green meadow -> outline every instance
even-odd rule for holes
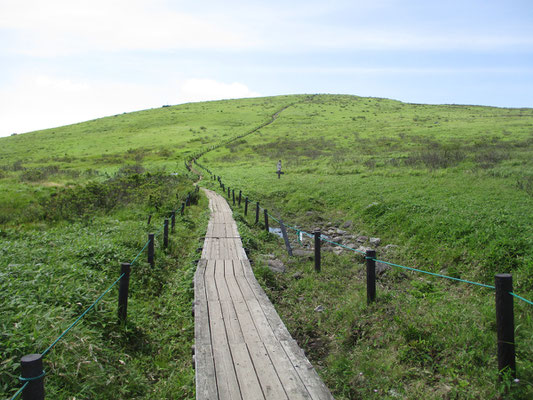
[[[0,351],[0,396],[11,396],[20,387],[18,363],[21,355],[43,351],[118,275],[118,264],[132,259],[146,242],[147,216],[152,214],[154,230],[170,210],[178,208],[197,177],[185,170],[185,162],[202,153],[198,162],[287,223],[309,232],[316,228],[341,228],[356,236],[379,237],[378,259],[491,285],[496,273],[512,272],[515,292],[528,299],[533,299],[533,110],[451,105],[417,105],[384,99],[329,95],[300,95],[187,104],[126,114],[0,139],[0,212],[2,333]],[[379,276],[377,302],[366,305],[364,260],[354,252],[325,253],[321,274],[314,273],[312,261],[301,257],[287,258],[282,241],[264,232],[236,206],[236,215],[245,246],[250,251],[256,274],[294,337],[298,340],[336,398],[474,399],[523,398],[533,397],[533,306],[515,299],[518,382],[498,381],[493,290],[394,269]],[[207,200],[203,196],[178,219],[168,252],[158,243],[156,268],[151,270],[143,255],[132,275],[132,310],[125,326],[116,325],[116,290],[111,293],[45,357],[47,396],[58,398],[194,398],[194,376],[190,353],[193,337],[191,310],[193,264],[208,220]],[[284,262],[289,271],[276,274],[265,266],[272,256]],[[206,174],[199,184],[217,189]],[[284,174],[278,179],[275,166],[281,158]]]

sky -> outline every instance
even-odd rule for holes
[[[533,107],[533,2],[529,0],[327,0],[212,1],[150,0],[0,0],[0,136],[54,127],[120,113],[196,101],[306,93],[327,93],[390,98],[412,103],[488,105],[502,107]]]

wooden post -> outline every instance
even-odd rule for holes
[[[264,209],[264,214],[265,230],[268,234],[269,232],[269,227],[268,214],[267,209]]]
[[[376,294],[376,274],[375,270],[376,264],[375,265],[376,251],[374,250],[366,250],[366,266],[367,288],[367,304],[369,304],[375,300]]]
[[[180,213],[183,217],[184,214],[185,202],[182,202],[182,204]]]
[[[155,264],[154,259],[155,249],[155,245],[154,240],[155,242],[155,236],[153,233],[149,233],[148,236],[149,244],[148,242],[147,261],[153,268]]]
[[[321,230],[317,230],[313,232],[314,234],[314,238],[315,258],[315,271],[320,273],[321,269]]]
[[[234,207],[235,205],[235,191],[236,190],[232,189],[232,200]]]
[[[283,237],[286,247],[287,251],[289,256],[293,256],[292,251],[292,250],[288,237],[285,226],[282,220],[280,218],[280,226]]]
[[[259,202],[257,202],[256,205],[256,213],[255,224],[258,224],[259,220],[259,211],[260,205],[259,207]]]
[[[171,218],[171,232],[174,232],[175,230],[175,213],[176,215],[175,211],[172,211]]]
[[[515,350],[514,329],[514,319],[513,296],[509,293],[513,291],[512,278],[511,274],[499,274],[495,275],[496,301],[497,345],[498,361],[498,367],[501,379],[504,373],[510,372],[514,379],[516,376]]]
[[[22,398],[25,400],[45,400],[44,381],[44,372],[42,358],[42,354],[30,354],[22,357],[21,360],[21,379],[24,383],[29,381],[22,394]]]
[[[239,208],[241,205],[242,192],[243,191],[239,190],[238,203]]]
[[[118,313],[119,323],[125,323],[127,316],[127,308],[128,298],[129,284],[131,265],[128,263],[121,263],[121,275],[123,274],[119,284],[118,305]]]
[[[168,246],[168,229],[169,221],[170,220],[166,219],[164,221],[164,238],[163,245],[164,243],[164,248],[167,248]]]
[[[244,215],[247,216],[248,208],[248,203],[249,201],[247,196],[245,199],[245,206]]]

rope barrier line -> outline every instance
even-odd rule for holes
[[[431,275],[447,279],[452,280],[458,281],[475,285],[487,288],[494,289],[495,289],[495,286],[489,285],[484,284],[475,282],[452,277],[440,274],[413,268],[400,265],[377,259],[373,258],[371,258],[371,260],[382,263],[392,266],[402,268],[404,269]]]
[[[135,262],[140,256],[149,244],[151,240],[152,239],[148,240],[142,249],[133,260],[134,261],[131,261],[130,265],[133,265]]]
[[[28,381],[26,382],[25,382],[23,386],[11,397],[11,400],[15,400],[16,399],[21,395],[23,391],[30,382]]]
[[[457,281],[474,285],[495,290],[495,286],[480,283],[462,279],[440,274],[405,266],[400,265],[377,259],[371,259],[391,266],[422,273],[446,279]],[[285,224],[286,227],[296,232],[298,241],[301,245],[301,233],[311,238],[315,237],[314,236],[305,231],[291,226],[287,224]],[[346,246],[342,244],[325,239],[321,235],[320,239],[325,242],[362,254],[366,254],[365,252]],[[522,297],[512,292],[508,292],[513,296],[533,306],[533,302]],[[268,216],[280,224],[279,220],[269,213],[267,213]],[[259,209],[263,209],[261,205]],[[202,165],[201,167],[205,169]]]
[[[61,335],[40,355],[44,356],[70,331],[96,304],[104,297],[105,293],[106,294],[116,285],[125,274],[121,274],[118,279],[101,294],[96,301],[79,316]]]
[[[533,302],[522,297],[512,292],[510,292],[508,293],[515,297],[531,305],[533,305]]]
[[[101,294],[94,303],[85,310],[66,330],[41,354],[43,356],[49,352],[76,324],[102,299],[120,280],[125,274],[121,274],[118,279]],[[148,240],[142,249],[136,256],[130,264],[132,266],[146,248],[150,242],[150,240]],[[163,226],[154,236],[160,233],[164,228]]]
[[[19,376],[18,380],[25,382],[30,382],[41,378],[45,376],[46,374],[45,370],[43,370],[41,374],[37,376],[33,377],[25,377]]]
[[[53,349],[58,342],[73,328],[74,328],[89,311],[94,308],[97,303],[118,283],[125,274],[123,273],[78,317],[69,327],[62,332],[60,336],[55,339],[52,344],[47,347],[41,354],[41,356],[45,356],[49,351]],[[17,399],[23,392],[26,387],[31,381],[42,378],[45,374],[45,371],[43,370],[42,374],[36,377],[29,378],[19,377],[19,380],[25,382],[22,386],[11,398],[11,400]],[[130,266],[134,264],[149,244],[151,240],[148,240],[143,247],[131,262]],[[156,236],[161,233],[165,226],[164,226],[153,236]]]
[[[164,229],[164,225],[163,223],[163,227],[160,228],[159,231],[158,231],[153,235],[155,236],[159,235],[163,230]]]
[[[267,214],[268,216],[275,221],[279,223],[280,223],[280,220],[276,219],[275,217],[268,213]]]

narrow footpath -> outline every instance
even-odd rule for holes
[[[195,275],[194,284],[196,398],[202,400],[308,399],[334,399],[296,342],[291,336],[264,292],[256,280],[244,250],[231,209],[223,197],[209,190],[204,190],[208,197],[211,216],[205,239],[202,256]]]

